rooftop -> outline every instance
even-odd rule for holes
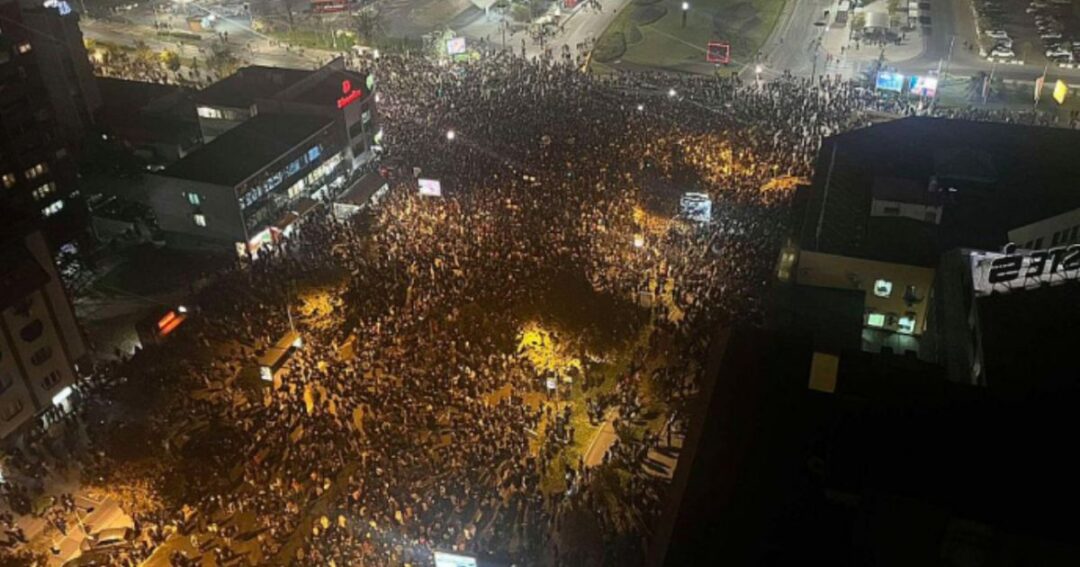
[[[326,117],[298,115],[260,114],[216,138],[211,142],[162,171],[160,175],[219,185],[235,186],[257,172],[307,139],[332,123],[332,119]]]
[[[934,266],[943,251],[960,246],[994,250],[1005,242],[1010,229],[1080,206],[1080,192],[1075,191],[1074,181],[1080,177],[1080,160],[1075,159],[1075,148],[1080,146],[1080,132],[1072,130],[985,122],[914,117],[874,125],[828,138],[823,144],[804,214],[799,239],[804,248],[835,254],[924,266]],[[903,218],[869,217],[875,180],[890,178],[889,185],[931,187],[940,192],[944,211],[940,225],[935,226]]]
[[[240,69],[234,74],[211,85],[196,94],[196,101],[200,104],[205,105],[247,109],[259,98],[269,98],[311,74],[311,70],[306,70],[259,66],[248,66]]]

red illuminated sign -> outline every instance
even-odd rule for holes
[[[179,315],[175,312],[171,310],[156,323],[161,337],[163,337],[169,334],[183,322],[184,318],[182,315]]]
[[[730,63],[730,44],[724,42],[710,41],[707,46],[706,57],[707,61],[711,63],[724,64]]]
[[[343,109],[359,99],[364,95],[361,89],[353,89],[350,80],[347,79],[342,81],[342,96],[337,101],[337,106],[339,109]]]

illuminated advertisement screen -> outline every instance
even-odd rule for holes
[[[885,72],[879,72],[876,79],[876,89],[881,90],[888,90],[900,93],[903,89],[904,75],[895,73]]]
[[[712,202],[708,195],[703,193],[685,193],[680,200],[680,208],[682,215],[693,221],[701,223],[707,223],[712,221]]]
[[[477,560],[472,557],[444,552],[434,551],[435,567],[477,567]]]
[[[911,78],[910,85],[910,94],[919,96],[930,97],[934,97],[935,96],[938,83],[938,79],[935,77],[924,77],[916,76]]]
[[[448,55],[454,55],[461,54],[466,52],[466,39],[463,37],[457,37],[447,41],[447,51]]]
[[[442,196],[441,183],[440,181],[431,179],[424,179],[422,178],[418,180],[419,184],[419,194],[426,196],[433,196],[440,197]]]

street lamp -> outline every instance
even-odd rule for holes
[[[755,67],[755,72],[758,76],[759,75],[763,72],[763,68],[761,64],[757,64]]]
[[[687,13],[689,9],[689,3],[685,1],[681,3],[682,13],[682,27],[684,28],[686,27]]]
[[[642,104],[638,104],[637,106],[637,110],[639,111],[643,111],[644,109],[644,105]]]
[[[454,131],[452,130],[448,130],[446,134],[446,137],[448,141],[452,141],[455,139],[456,135]]]
[[[674,97],[677,95],[676,91],[674,88],[670,88],[668,92],[668,96],[673,98]]]

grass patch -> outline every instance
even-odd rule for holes
[[[701,0],[693,2],[684,27],[680,0],[635,0],[630,6],[618,15],[597,43],[598,47],[593,57],[600,63],[609,63],[619,58],[630,64],[665,69],[684,69],[688,65],[705,65],[705,50],[709,41],[725,41],[731,44],[733,60],[750,60],[772,32],[782,11],[785,0]],[[629,30],[638,25],[642,38],[637,42]]]
[[[593,58],[602,63],[607,63],[612,62],[622,57],[625,53],[627,48],[624,33],[620,31],[619,32],[605,33],[597,42],[593,52]]]

